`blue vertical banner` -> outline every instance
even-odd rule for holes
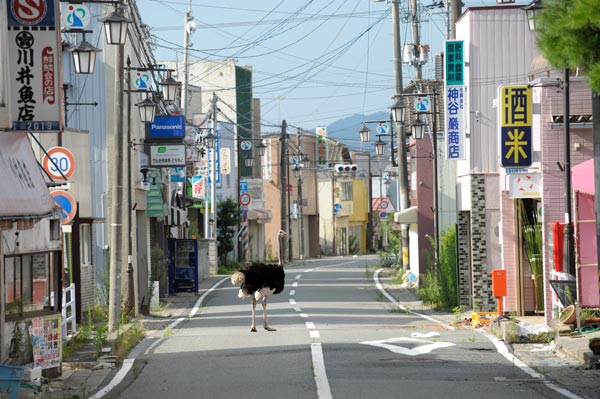
[[[499,100],[500,98],[499,111],[500,161],[500,165],[505,168],[526,167],[532,165],[532,93],[531,88],[527,85],[506,85],[499,88]]]
[[[445,41],[446,52],[445,67],[445,106],[446,158],[449,160],[461,160],[466,159],[466,137],[465,133],[466,127],[465,114],[466,104],[464,80],[464,66],[465,62],[464,41]]]

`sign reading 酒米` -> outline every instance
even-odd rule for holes
[[[460,160],[465,159],[465,116],[465,98],[464,75],[464,41],[445,41],[446,50],[445,69],[445,106],[446,154],[447,160]]]
[[[186,161],[185,158],[185,144],[175,144],[173,145],[150,145],[150,166],[155,167],[180,166],[185,166]]]
[[[148,138],[154,139],[157,138],[179,138],[183,139],[185,136],[185,128],[184,117],[181,115],[170,115],[168,116],[155,116],[154,121],[148,125]]]
[[[531,88],[527,85],[506,85],[499,88],[499,111],[500,161],[501,167],[515,168],[526,167],[532,165],[532,93]]]
[[[8,21],[8,52],[10,93],[13,130],[31,132],[55,132],[61,130],[61,122],[59,60],[62,50],[59,32],[58,0],[6,0]]]

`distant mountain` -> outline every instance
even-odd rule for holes
[[[376,124],[368,124],[367,126],[371,131],[370,143],[363,143],[361,145],[359,133],[363,121],[389,120],[389,112],[378,112],[373,114],[367,115],[356,114],[336,121],[329,125],[327,132],[328,137],[343,143],[347,145],[350,150],[358,150],[369,151],[373,150],[373,144],[377,139],[375,128],[376,128]]]

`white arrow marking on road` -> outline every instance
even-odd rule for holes
[[[426,354],[436,349],[453,346],[455,345],[454,343],[444,342],[434,342],[420,339],[400,337],[401,338],[395,338],[384,340],[361,342],[361,344],[369,345],[379,347],[390,350],[392,352],[399,354],[411,356],[416,356]],[[397,345],[392,344],[398,342],[421,343],[424,344],[414,348],[407,348]]]

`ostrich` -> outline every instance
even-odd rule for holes
[[[285,274],[283,268],[283,257],[281,253],[282,242],[288,234],[282,230],[278,233],[280,247],[279,256],[279,264],[254,264],[233,274],[231,278],[232,284],[241,284],[238,296],[240,298],[252,297],[252,319],[251,332],[257,332],[255,319],[256,309],[256,305],[259,300],[262,300],[263,314],[263,326],[266,331],[276,331],[276,329],[269,327],[267,320],[267,300],[269,296],[282,292],[284,286]]]

